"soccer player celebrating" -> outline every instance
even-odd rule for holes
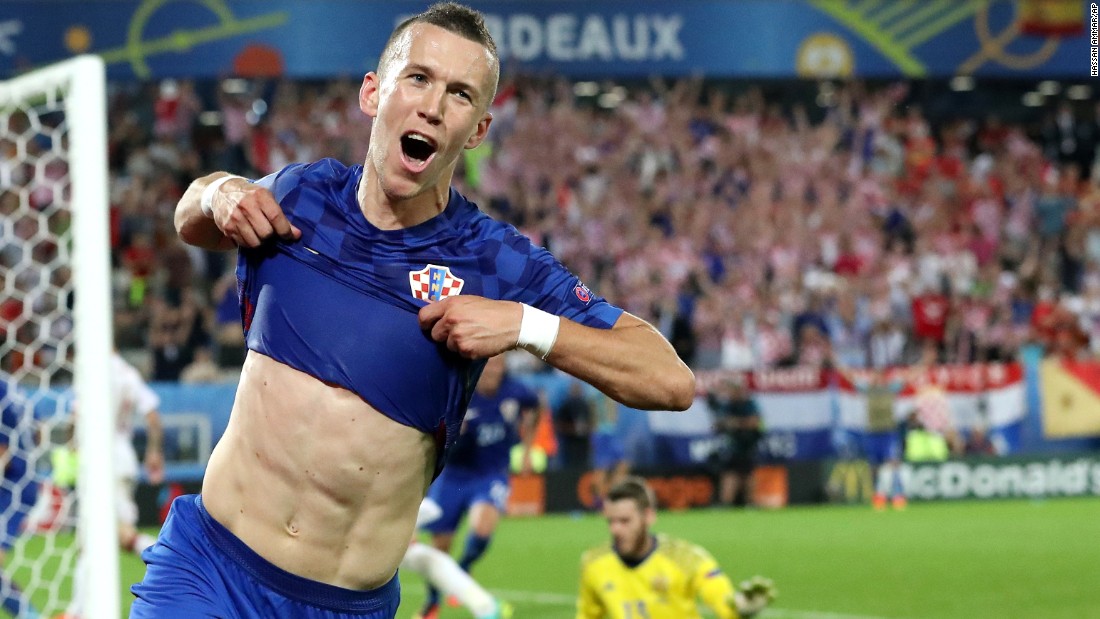
[[[411,540],[418,506],[456,436],[485,359],[520,347],[637,409],[685,410],[694,398],[695,377],[656,328],[597,297],[550,254],[507,225],[493,220],[449,186],[461,153],[482,143],[493,119],[488,110],[499,79],[499,56],[479,12],[445,2],[399,24],[380,54],[378,69],[363,76],[359,108],[373,120],[365,163],[349,167],[334,160],[292,165],[255,183],[219,172],[194,180],[174,212],[177,230],[184,241],[207,249],[237,247],[242,317],[248,350],[228,427],[209,460],[201,495],[177,498],[156,543],[142,555],[148,566],[143,582],[135,586],[131,617],[346,617],[393,618],[400,600],[396,570]]]
[[[587,551],[582,558],[580,593],[576,619],[696,619],[700,617],[695,599],[700,598],[721,619],[734,619],[753,616],[767,606],[775,595],[775,589],[770,580],[758,577],[741,583],[736,589],[711,555],[704,549],[689,542],[650,532],[656,516],[654,495],[644,480],[636,477],[629,477],[610,489],[604,508],[613,543]]]
[[[432,533],[433,545],[441,551],[449,552],[455,531],[462,517],[469,512],[469,531],[459,564],[466,572],[485,552],[501,516],[505,510],[510,490],[509,466],[511,449],[522,439],[529,450],[538,418],[539,397],[524,385],[506,374],[504,360],[501,354],[488,360],[472,397],[457,441],[443,472],[429,489],[428,500],[442,508],[440,517],[425,525],[424,529]],[[423,619],[435,619],[438,615],[438,591],[430,586],[425,607],[420,614]]]

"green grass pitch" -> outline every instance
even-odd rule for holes
[[[772,609],[761,616],[782,619],[934,619],[1015,618],[1074,619],[1100,616],[1100,499],[1059,499],[1044,501],[1008,501],[911,504],[907,511],[876,513],[868,507],[800,507],[774,511],[712,509],[660,514],[656,529],[694,541],[709,549],[735,581],[758,573],[774,578],[781,593]],[[605,524],[595,515],[504,519],[484,559],[475,566],[474,574],[483,584],[515,605],[518,619],[571,619],[581,551],[606,539]],[[412,618],[424,597],[420,578],[405,574],[400,619]],[[144,566],[131,556],[125,556],[122,571],[124,583],[139,580]],[[443,609],[442,619],[456,619],[470,616],[460,609]]]

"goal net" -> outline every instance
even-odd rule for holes
[[[112,347],[109,270],[105,69],[100,58],[85,55],[0,83],[0,411],[0,465],[0,543],[5,555],[0,580],[0,616],[47,617],[78,613],[82,619],[117,619],[120,615],[120,600],[113,444],[112,396],[108,371]],[[79,397],[80,415],[72,416],[72,404]]]

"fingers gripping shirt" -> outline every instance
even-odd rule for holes
[[[452,443],[484,362],[465,359],[432,340],[419,326],[417,313],[425,304],[461,293],[522,302],[592,327],[610,328],[623,312],[592,293],[547,251],[535,246],[512,226],[491,219],[453,189],[443,213],[421,224],[401,230],[380,230],[365,219],[356,200],[362,166],[347,167],[329,158],[311,164],[294,164],[257,182],[270,189],[291,222],[303,232],[299,241],[289,242],[273,240],[257,248],[240,250],[237,271],[243,325],[249,348],[322,380],[349,389],[394,421],[437,435],[445,446]]]

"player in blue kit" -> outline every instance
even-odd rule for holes
[[[3,472],[0,488],[0,567],[6,566],[8,555],[23,531],[23,525],[36,500],[39,487],[32,458],[34,454],[34,421],[30,414],[16,398],[16,394],[6,374],[0,374],[0,466]],[[0,571],[0,606],[12,617],[37,617],[38,613],[22,590],[10,577],[6,571]]]
[[[593,294],[547,252],[506,224],[494,221],[449,186],[460,154],[482,143],[493,118],[488,111],[499,77],[499,57],[480,13],[445,2],[398,25],[380,54],[379,67],[363,77],[358,104],[373,123],[364,165],[348,167],[332,160],[292,165],[255,183],[220,172],[194,180],[174,212],[177,230],[184,242],[210,249],[238,249],[239,296],[248,350],[230,420],[208,463],[201,494],[177,498],[156,544],[142,555],[148,566],[144,580],[135,586],[131,617],[344,617],[393,618],[400,600],[396,572],[412,537],[418,507],[455,437],[485,359],[521,347],[637,409],[684,410],[695,396],[694,376],[656,329]]]
[[[469,514],[469,530],[459,565],[466,572],[486,551],[501,516],[505,511],[510,491],[510,458],[512,448],[523,440],[530,446],[538,419],[539,401],[537,394],[515,379],[507,375],[503,355],[488,360],[470,402],[458,437],[442,473],[429,488],[427,499],[440,507],[442,515],[422,527],[432,534],[433,545],[441,551],[450,552],[454,534],[462,517]],[[438,614],[439,591],[430,586],[427,602],[420,615],[424,619],[434,619]]]

